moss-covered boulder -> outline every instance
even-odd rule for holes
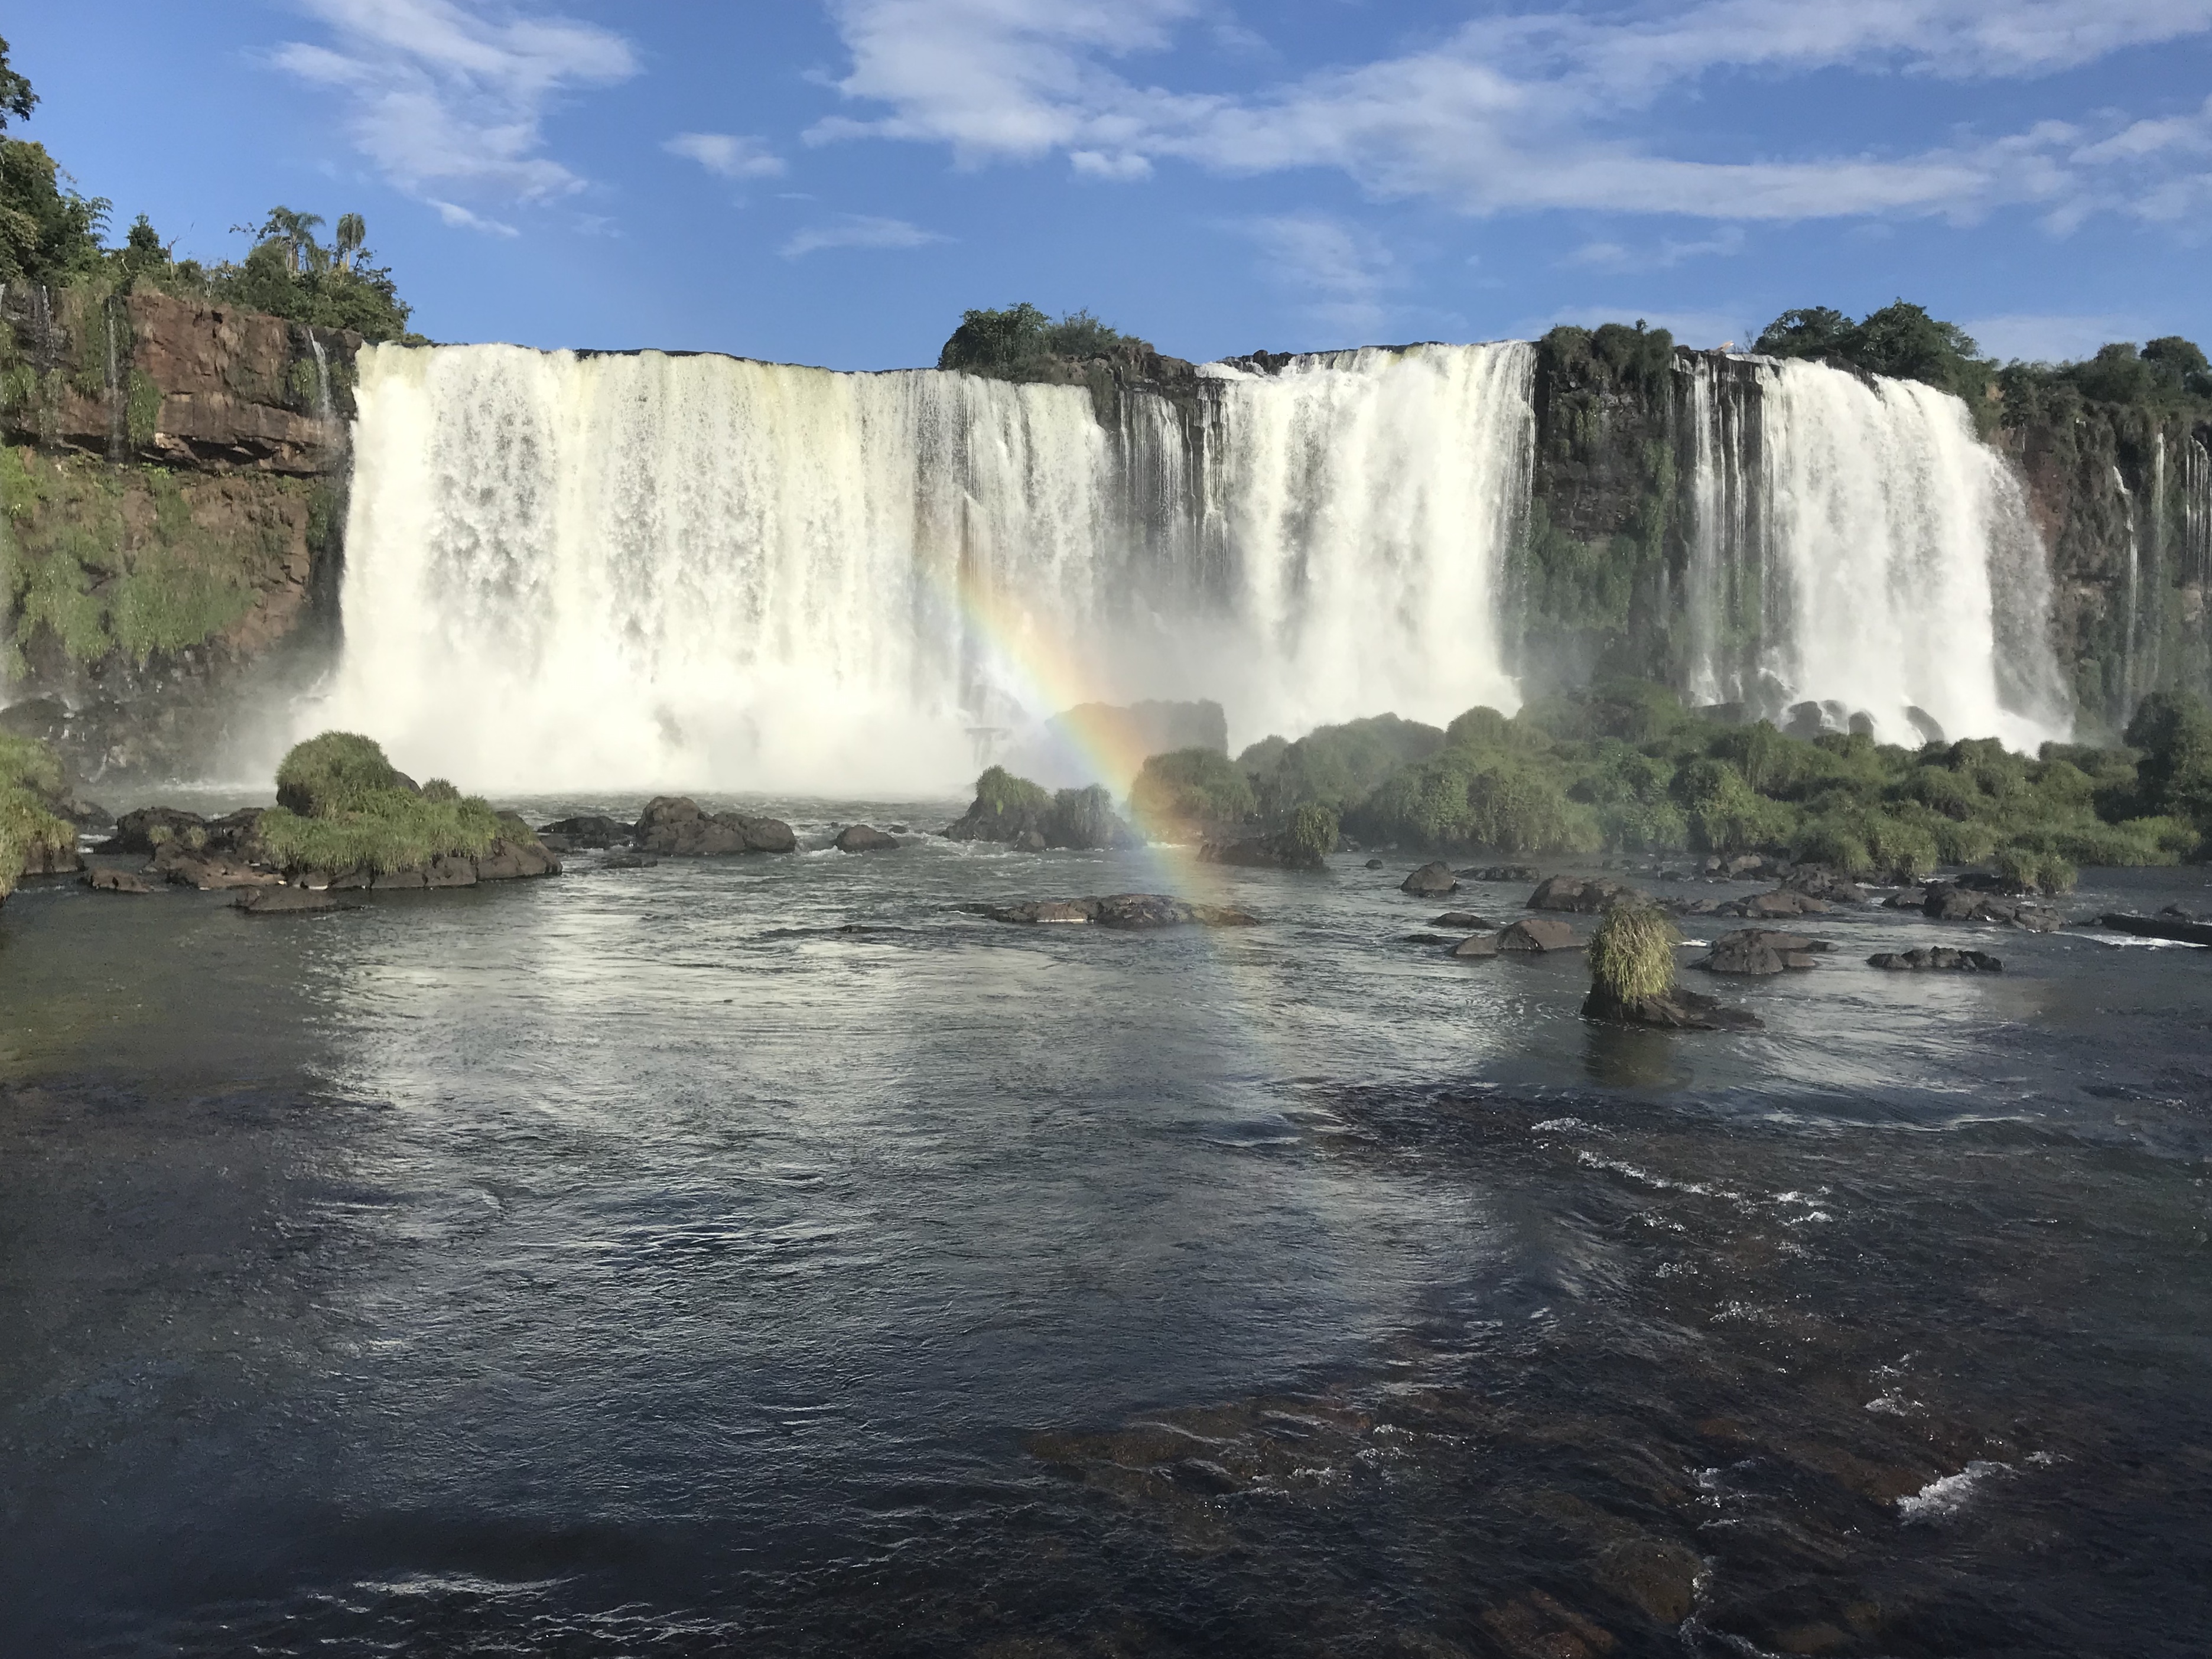
[[[241,848],[253,863],[318,886],[392,888],[466,885],[484,880],[559,873],[559,863],[523,821],[438,779],[419,787],[392,766],[378,743],[357,733],[328,732],[295,746],[277,771],[278,805],[255,818],[251,848]]]
[[[3,902],[24,874],[63,873],[81,868],[75,829],[57,810],[64,799],[64,775],[59,760],[51,748],[0,731],[0,902]]]

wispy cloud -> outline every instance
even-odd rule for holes
[[[720,133],[694,132],[676,135],[663,144],[665,151],[694,161],[714,174],[726,179],[739,180],[780,177],[788,170],[785,161],[771,150],[762,138]]]
[[[1370,337],[1383,327],[1390,313],[1383,294],[1400,281],[1393,254],[1378,239],[1338,219],[1316,213],[1254,218],[1234,226],[1257,242],[1265,257],[1262,271],[1273,282],[1307,296],[1304,309],[1311,320],[1352,336]]]
[[[1655,246],[1639,251],[1616,242],[1601,240],[1587,243],[1568,256],[1567,264],[1613,270],[1671,269],[1693,258],[1732,256],[1742,252],[1747,241],[1741,226],[1726,225],[1712,236],[1692,240],[1663,240]]]
[[[853,64],[839,90],[884,112],[819,123],[809,142],[866,137],[946,143],[963,167],[1060,153],[1086,174],[1134,179],[1168,158],[1236,175],[1314,167],[1341,170],[1376,197],[1430,197],[1472,214],[1543,208],[1681,214],[1737,222],[1935,214],[1969,220],[2004,204],[2033,204],[2057,228],[2107,204],[2149,219],[2183,220],[2212,193],[2212,177],[2186,161],[2212,143],[2212,112],[2177,121],[2042,121],[2011,135],[1890,156],[1850,154],[1799,160],[1681,158],[1638,136],[1638,117],[1663,94],[1733,70],[1784,76],[1833,70],[1958,79],[2034,77],[2081,65],[2122,48],[2199,37],[2212,28],[2212,0],[1888,0],[1847,8],[1786,0],[1717,0],[1623,15],[1564,10],[1478,18],[1427,49],[1287,81],[1255,93],[1170,91],[1133,77],[1130,61],[1165,49],[1214,9],[1191,0],[830,0]]]
[[[637,73],[637,58],[624,38],[593,24],[556,16],[496,15],[453,0],[302,0],[304,9],[330,30],[329,43],[288,42],[273,54],[279,68],[344,95],[349,131],[357,148],[392,185],[435,207],[448,223],[505,235],[514,228],[452,200],[456,195],[507,204],[541,203],[580,191],[586,180],[545,152],[543,118],[571,89],[614,83]]]
[[[848,215],[836,221],[800,230],[784,243],[778,252],[786,258],[798,258],[817,251],[837,248],[909,249],[951,240],[941,234],[896,218]]]

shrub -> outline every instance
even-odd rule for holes
[[[1128,838],[1127,827],[1114,811],[1111,796],[1103,786],[1094,785],[1084,788],[1059,790],[1053,799],[1043,831],[1049,845],[1078,849],[1115,847]]]
[[[1553,776],[1521,762],[1485,766],[1465,784],[1465,840],[1508,854],[1595,850],[1601,836],[1593,814],[1569,799]]]
[[[1148,827],[1236,823],[1252,815],[1256,807],[1256,796],[1245,774],[1224,753],[1199,747],[1152,756],[1146,760],[1130,792],[1130,811]]]
[[[1335,849],[1340,836],[1340,819],[1334,809],[1310,802],[1296,809],[1284,834],[1287,850],[1293,860],[1316,868]]]
[[[1431,758],[1445,747],[1445,733],[1433,726],[1387,714],[1322,727],[1284,748],[1270,769],[1253,778],[1259,810],[1271,818],[1280,818],[1308,802],[1328,806],[1344,814],[1367,798],[1400,768]]]
[[[2078,873],[2072,863],[2057,853],[2016,844],[2000,848],[1990,862],[1995,872],[2007,880],[2051,893],[2069,891],[2075,886]]]
[[[326,732],[297,745],[284,757],[277,774],[279,805],[261,815],[257,832],[271,861],[283,868],[339,872],[364,869],[380,873],[422,866],[439,856],[478,856],[501,838],[517,839],[529,834],[516,820],[503,820],[481,799],[463,796],[449,783],[419,790],[392,766],[378,743],[357,733]]]
[[[976,805],[988,814],[1002,817],[1046,814],[1051,808],[1051,796],[1040,786],[1012,775],[1003,768],[994,765],[981,775],[976,782]]]
[[[1676,975],[1674,949],[1679,935],[1668,915],[1653,907],[1638,903],[1617,903],[1608,909],[1592,939],[1589,952],[1594,987],[1626,1004],[1664,995],[1674,987]]]
[[[58,756],[41,744],[0,732],[0,899],[5,899],[34,856],[42,866],[49,854],[65,853],[76,844],[75,829],[48,810],[47,802],[59,795],[64,775]]]
[[[1936,848],[1940,865],[1971,866],[1986,863],[1992,856],[2001,839],[1994,828],[1979,821],[1958,822],[1942,817],[1929,824]]]
[[[2138,766],[2139,797],[2145,812],[2183,817],[2195,823],[2202,834],[2212,836],[2212,709],[2200,698],[2188,693],[2161,691],[2145,697],[2129,722],[2125,735],[2129,744],[2142,752]]]
[[[406,779],[391,765],[379,743],[355,733],[330,732],[297,744],[286,755],[276,775],[278,805],[303,817],[328,817],[340,811],[363,810],[382,795],[394,791],[410,794],[416,793]]]
[[[1693,761],[1678,771],[1672,792],[1687,812],[1690,844],[1699,851],[1720,854],[1760,850],[1786,843],[1795,830],[1796,817],[1784,804],[1760,796],[1728,762],[1707,758]]]

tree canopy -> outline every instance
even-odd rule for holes
[[[1784,312],[1762,331],[1753,349],[1761,355],[1822,362],[1886,377],[1921,381],[1976,404],[1985,398],[1996,366],[1982,356],[1978,344],[1957,325],[1933,318],[1923,307],[1899,299],[1854,323],[1845,313],[1830,307],[1818,307]]]
[[[1066,313],[1056,319],[1033,305],[1023,301],[1003,309],[973,309],[963,312],[962,322],[942,348],[937,367],[1012,380],[1035,379],[1045,363],[1054,358],[1082,359],[1103,355],[1124,345],[1144,347],[1146,343],[1114,330],[1084,309]]]

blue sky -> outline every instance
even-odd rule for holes
[[[359,210],[431,337],[609,348],[659,345],[866,369],[929,362],[963,307],[1018,301],[1093,313],[1180,356],[1535,334],[1556,321],[1649,318],[1697,345],[1741,340],[1783,308],[1824,302],[1858,313],[1902,294],[1966,325],[2000,356],[2081,356],[2103,339],[2180,332],[2212,343],[2212,0],[1753,0],[1546,9],[1358,0],[668,0],[651,5],[420,0],[112,0],[20,12],[3,28],[45,102],[26,128],[126,222],[143,210],[183,253],[214,259],[244,250],[228,228],[278,203],[328,216]]]

